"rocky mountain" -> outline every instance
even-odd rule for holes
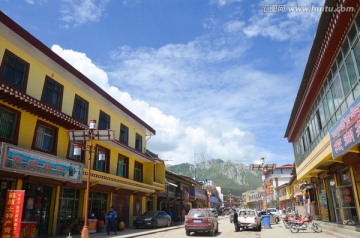
[[[224,161],[220,159],[211,159],[213,160],[208,160],[194,164],[185,163],[176,165],[168,165],[166,169],[172,172],[183,175],[188,177],[195,178],[199,181],[212,180],[214,185],[221,186],[223,194],[231,194],[239,196],[244,192],[249,190],[256,189],[261,185],[262,187],[261,172],[257,171],[251,171],[248,166],[241,163],[236,163],[229,161]]]

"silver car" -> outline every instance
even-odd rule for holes
[[[268,208],[268,213],[266,213],[270,215],[270,223],[274,223],[278,224],[280,220],[280,215],[276,208]],[[260,218],[263,215],[265,215],[265,211],[264,209],[260,211],[259,214]]]

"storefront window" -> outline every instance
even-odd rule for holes
[[[61,190],[60,201],[59,211],[58,218],[58,224],[61,224],[61,229],[69,229],[73,233],[77,232],[78,228],[77,226],[79,223],[78,217],[79,207],[79,197],[80,190],[74,189],[66,189],[66,188]],[[62,234],[66,234],[68,232],[62,232]]]
[[[89,213],[94,215],[95,216],[91,218],[100,219],[104,220],[104,216],[107,210],[108,196],[106,193],[102,193],[92,192],[90,193],[89,202]]]
[[[339,183],[340,183],[336,191],[336,195],[338,206],[336,208],[338,216],[338,222],[340,223],[347,224],[351,224],[358,223],[358,218],[357,211],[355,203],[355,199],[351,180],[350,170],[347,168],[347,169],[343,170],[338,173]]]
[[[36,222],[39,236],[44,235],[48,235],[48,227],[50,218],[49,215],[50,211],[51,191],[51,187],[35,184],[28,183],[24,183],[23,189],[26,190],[24,204],[23,215],[22,220],[29,222]]]

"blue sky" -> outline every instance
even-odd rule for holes
[[[231,160],[236,162],[253,163],[265,156],[266,163],[286,164],[294,162],[292,147],[284,137],[285,131],[300,83],[321,12],[293,12],[287,11],[263,12],[264,6],[323,6],[323,0],[269,0],[265,1],[243,0],[0,0],[0,10],[2,11],[97,84],[156,130],[157,134],[147,140],[147,148],[156,153],[169,164],[215,159]]]

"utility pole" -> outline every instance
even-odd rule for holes
[[[263,205],[265,209],[266,215],[268,211],[267,206],[267,200],[266,183],[266,176],[265,174],[267,170],[271,170],[275,169],[276,165],[277,164],[265,164],[265,158],[261,156],[260,161],[262,163],[258,164],[251,164],[250,166],[250,170],[257,171],[263,171],[262,178],[264,185],[264,201]]]

